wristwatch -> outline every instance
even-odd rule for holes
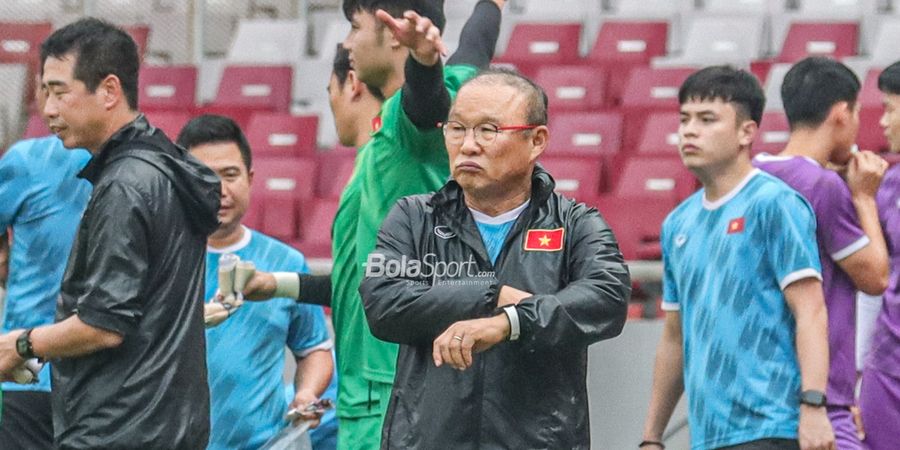
[[[29,328],[19,335],[16,341],[16,350],[19,356],[26,360],[35,358],[36,356],[33,352],[32,341],[31,343],[30,335],[34,328]]]
[[[800,395],[800,403],[803,404],[814,407],[822,407],[826,406],[826,401],[827,401],[825,393],[817,390],[805,390]]]

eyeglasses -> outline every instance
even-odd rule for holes
[[[473,130],[475,142],[482,147],[488,146],[494,142],[498,134],[502,132],[509,131],[513,132],[531,130],[541,125],[528,125],[500,126],[489,123],[484,123],[471,127],[467,127],[461,123],[456,121],[450,121],[440,125],[447,142],[454,145],[459,145],[463,143],[467,134],[469,129]]]

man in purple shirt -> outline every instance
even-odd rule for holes
[[[841,63],[824,58],[805,58],[793,66],[786,75],[781,89],[784,107],[792,132],[785,148],[778,156],[760,154],[753,160],[756,166],[781,179],[804,196],[812,205],[817,218],[817,238],[822,266],[823,286],[828,312],[830,363],[827,397],[828,410],[839,449],[864,449],[857,435],[850,408],[854,403],[854,389],[857,378],[855,356],[856,289],[872,295],[879,295],[886,289],[888,278],[888,260],[886,247],[879,222],[875,196],[887,165],[885,161],[871,152],[851,152],[859,127],[859,106],[856,99],[861,85],[854,73]],[[825,168],[828,163],[845,167],[846,183],[838,173]]]
[[[866,356],[859,402],[866,435],[865,441],[871,450],[885,450],[897,448],[900,425],[900,165],[895,165],[885,175],[877,196],[877,201],[881,224],[884,230],[893,268],[888,289],[884,293],[881,311],[877,316],[869,350]],[[900,63],[894,63],[883,71],[879,77],[878,86],[883,94],[884,113],[880,121],[892,153],[900,153]]]

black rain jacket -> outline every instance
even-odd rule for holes
[[[401,344],[394,386],[382,432],[382,449],[588,449],[590,444],[586,380],[588,345],[617,335],[623,330],[631,287],[629,273],[612,233],[597,211],[553,192],[554,181],[539,165],[532,174],[532,201],[513,226],[494,266],[490,261],[473,218],[465,204],[461,187],[453,180],[435,194],[402,198],[383,222],[376,248],[367,262],[367,275],[360,288],[372,333],[380,339]],[[447,366],[435,367],[432,357],[432,341],[454,322],[497,315],[497,295],[502,284],[536,294],[516,306],[522,333],[517,341],[506,341],[474,357],[473,366],[463,372]],[[562,245],[557,251],[526,250],[529,230],[553,230],[564,229]]]
[[[52,398],[55,444],[60,449],[202,449],[207,445],[209,430],[209,406],[203,314],[206,238],[216,228],[221,188],[217,176],[140,116],[115,133],[79,175],[94,184],[92,196],[81,221],[63,280],[56,316],[57,323],[77,314],[84,323],[122,335],[122,345],[79,357],[52,360]]]

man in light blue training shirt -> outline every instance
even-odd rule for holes
[[[81,217],[91,193],[91,184],[75,176],[92,157],[86,150],[66,150],[56,135],[17,142],[0,158],[0,239],[6,239],[5,233],[11,228],[14,238],[10,251],[6,304],[0,334],[17,329],[26,329],[53,323],[61,280]],[[3,384],[3,409],[0,430],[0,442],[13,448],[50,448],[53,444],[53,436],[50,397],[50,365],[44,365],[37,384],[21,385],[9,382]]]
[[[704,187],[679,205],[664,221],[661,237],[664,270],[663,299],[666,321],[656,358],[652,395],[640,448],[663,448],[662,435],[682,392],[687,392],[691,446],[695,450],[833,450],[835,437],[826,412],[824,392],[828,374],[827,321],[815,233],[816,221],[809,203],[785,183],[751,166],[749,152],[763,112],[764,93],[751,73],[727,67],[709,67],[691,75],[680,88],[679,151],[683,162],[700,180]]]
[[[333,368],[332,343],[321,307],[296,303],[293,299],[282,298],[263,303],[248,302],[232,312],[229,318],[214,328],[207,328],[207,356],[211,405],[210,449],[258,448],[288,424],[284,417],[289,408],[304,407],[321,397],[331,381]],[[192,119],[179,134],[178,143],[190,150],[191,154],[215,171],[222,180],[222,194],[219,215],[220,226],[208,239],[206,267],[206,299],[213,300],[217,293],[219,260],[222,254],[231,253],[246,261],[252,261],[260,271],[277,271],[308,272],[306,261],[300,252],[272,238],[243,226],[241,222],[249,204],[252,177],[250,148],[238,126],[227,117],[207,115]],[[296,357],[295,393],[291,402],[285,401],[282,383],[286,345]],[[318,414],[303,417],[319,424]]]

